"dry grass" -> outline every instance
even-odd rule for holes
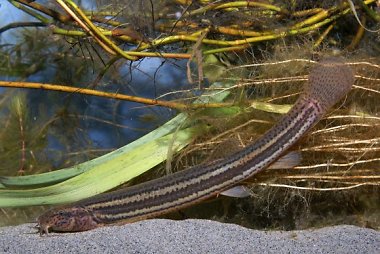
[[[358,60],[350,62],[356,72],[356,81],[353,91],[333,110],[304,138],[292,149],[301,153],[302,159],[299,165],[291,169],[267,170],[261,173],[246,183],[252,189],[252,199],[248,201],[233,201],[237,207],[246,205],[251,208],[237,211],[231,215],[239,223],[252,227],[262,227],[255,221],[245,221],[248,215],[258,218],[262,216],[273,219],[274,214],[292,214],[289,220],[293,222],[289,227],[275,219],[265,226],[284,228],[299,228],[340,223],[346,223],[377,228],[380,226],[379,209],[378,205],[380,184],[380,126],[379,107],[380,93],[380,67],[375,61],[367,62]],[[279,115],[249,109],[249,113],[244,113],[232,119],[205,119],[208,123],[214,126],[214,133],[197,141],[178,157],[177,166],[181,168],[227,156],[251,143],[276,121]],[[259,91],[262,95],[254,94],[254,99],[278,104],[292,102],[297,96],[297,91],[305,80],[306,67],[311,62],[304,58],[284,61],[272,61],[267,63],[246,65],[237,68],[246,68],[253,72],[260,72],[256,69],[266,70],[272,66],[276,67],[266,72],[256,79],[242,80],[233,87],[232,92],[244,86],[247,92]],[[304,65],[303,69],[291,76],[283,77],[284,66],[292,68],[293,63],[297,66]],[[341,209],[341,216],[333,216],[337,202]],[[244,105],[250,105],[252,98],[246,98]],[[323,206],[333,206],[332,210],[326,210]],[[327,213],[322,219],[318,211]]]

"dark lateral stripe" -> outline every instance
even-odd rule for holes
[[[125,189],[96,196],[65,207],[50,210],[41,215],[37,220],[40,227],[40,232],[48,233],[49,229],[59,231],[80,231],[87,230],[110,223],[119,223],[131,222],[165,213],[188,206],[213,196],[248,178],[267,167],[277,159],[287,149],[292,145],[330,109],[337,102],[350,91],[355,79],[352,70],[339,59],[335,58],[327,58],[311,69],[308,81],[303,93],[289,112],[275,125],[253,144],[221,161],[214,163],[193,167],[162,178],[134,186]]]
[[[78,202],[80,206],[93,211],[97,218],[104,223],[111,223],[115,221],[128,219],[138,217],[150,217],[171,210],[179,209],[213,196],[241,181],[250,177],[254,174],[265,168],[278,158],[285,150],[293,144],[312,126],[317,122],[321,113],[320,108],[314,101],[306,98],[302,98],[285,117],[252,146],[243,151],[249,151],[244,153],[240,152],[232,156],[233,160],[229,159],[221,163],[213,164],[203,168],[197,167],[187,169],[178,173],[142,184],[137,186],[128,192],[128,189],[112,195],[112,198],[108,195],[101,196],[97,199],[93,199],[88,202]]]

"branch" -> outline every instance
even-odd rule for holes
[[[216,108],[221,107],[232,106],[232,103],[218,103],[196,104],[187,104],[171,101],[166,101],[133,96],[122,94],[99,91],[90,89],[58,85],[50,84],[46,84],[27,82],[0,81],[0,87],[24,88],[35,89],[39,89],[55,91],[82,94],[115,99],[131,101],[144,104],[156,106],[160,106],[167,107],[179,110],[193,109],[204,108]]]
[[[0,28],[0,34],[10,29],[22,27],[42,27],[47,25],[41,22],[16,22],[7,25]]]

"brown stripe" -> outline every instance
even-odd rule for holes
[[[177,173],[125,189],[96,196],[62,208],[53,209],[40,216],[38,220],[41,230],[47,233],[49,229],[60,231],[87,230],[95,227],[117,222],[130,222],[159,215],[194,204],[217,194],[248,178],[267,167],[279,157],[316,123],[325,114],[327,110],[349,91],[354,80],[352,71],[337,58],[324,60],[313,69],[309,76],[309,85],[289,112],[274,126],[252,145],[222,161],[190,168]]]

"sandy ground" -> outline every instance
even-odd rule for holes
[[[236,225],[204,220],[190,220],[178,221],[154,219],[121,226],[106,227],[86,232],[60,234],[54,233],[40,237],[33,224],[27,224],[14,227],[6,227],[0,228],[0,253],[124,253],[263,253],[380,253],[380,232],[375,230],[343,225],[343,226],[328,227],[320,229],[299,231],[261,231],[249,229]]]

